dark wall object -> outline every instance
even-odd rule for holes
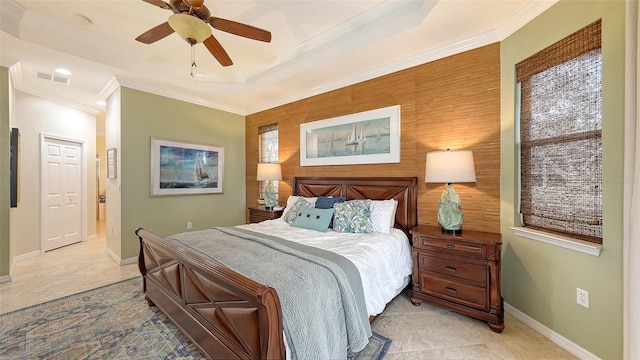
[[[18,128],[12,128],[10,135],[10,206],[13,208],[18,206],[19,202],[19,152],[20,134]]]

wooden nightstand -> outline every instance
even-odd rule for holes
[[[419,225],[411,230],[413,263],[411,301],[417,307],[424,301],[445,307],[463,314],[486,321],[492,331],[500,333],[504,328],[503,302],[501,295],[500,269],[501,251],[501,234],[465,230],[455,234],[443,233],[439,227]]]
[[[267,209],[263,206],[258,206],[254,207],[249,207],[249,222],[252,223],[263,222],[261,221],[267,220],[276,219],[282,216],[283,211],[282,209],[278,210]]]

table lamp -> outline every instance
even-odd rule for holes
[[[448,232],[452,233],[461,232],[463,220],[463,216],[460,209],[461,203],[459,196],[453,186],[454,182],[476,182],[473,154],[471,150],[448,150],[444,151],[437,151],[426,153],[426,159],[425,182],[430,183],[438,182],[445,183],[445,189],[440,197],[438,213],[438,221],[442,227],[443,232]]]
[[[277,198],[274,186],[272,180],[282,180],[281,165],[278,163],[258,163],[257,168],[257,181],[267,181],[264,195],[265,203],[264,201],[265,208],[270,209],[277,205]]]

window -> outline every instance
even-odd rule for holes
[[[258,130],[259,136],[259,157],[258,162],[263,163],[278,162],[278,123],[260,126]],[[260,198],[263,198],[264,191],[266,186],[266,181],[260,181],[259,186],[259,190]],[[278,181],[273,182],[277,194],[278,192]]]
[[[601,21],[597,21],[521,62],[516,65],[516,73],[520,88],[521,197],[520,208],[523,223],[526,227],[602,244],[602,78]]]

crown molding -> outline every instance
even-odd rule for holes
[[[512,16],[496,27],[496,31],[501,41],[507,38],[532,20],[557,3],[560,0],[539,0],[537,1],[530,1],[525,6]]]
[[[20,86],[22,86],[22,80],[23,78],[22,73],[23,73],[21,64],[18,60],[16,62],[8,67],[9,69],[9,73],[11,78],[11,82],[14,88]]]
[[[19,38],[20,32],[20,24],[25,13],[26,9],[20,4],[14,0],[2,0],[0,3],[0,30],[1,30],[15,37]]]
[[[399,21],[405,27],[425,19],[438,1],[412,2],[387,1],[326,33],[321,34],[291,50],[274,60],[273,65],[264,71],[250,71],[233,79],[231,83],[215,76],[196,76],[194,89],[175,88],[170,84],[160,84],[118,75],[114,76],[99,94],[106,99],[117,87],[122,86],[198,105],[242,115],[251,114],[389,74],[457,54],[503,40],[559,1],[557,0],[538,0],[529,2],[515,14],[495,28],[465,39],[366,70],[345,78],[327,82],[318,86],[293,93],[286,93],[281,97],[261,103],[233,105],[213,99],[214,95],[207,97],[205,89],[209,86],[215,86],[226,93],[234,93],[240,98],[259,89],[263,85],[277,82],[305,71],[313,64],[313,60],[321,57],[325,60],[334,55],[337,49],[366,47],[371,38],[378,37],[390,28],[395,29]],[[30,30],[49,31],[55,25],[56,30],[66,34],[70,29],[62,29],[60,24],[47,24],[54,21],[44,16],[25,16],[25,8],[14,0],[1,0],[2,17],[0,17],[2,30],[10,34],[17,33],[21,21],[26,22]],[[50,100],[46,94],[26,87],[21,81],[19,61],[0,55],[0,64],[18,72],[16,76],[12,76],[15,88]],[[136,50],[121,45],[103,43],[85,60],[98,61],[104,57]],[[77,104],[71,104],[72,100],[65,99],[64,104],[95,115],[100,112]],[[73,41],[89,46],[88,34],[78,38],[76,33]],[[118,62],[127,62],[127,58],[118,56]],[[354,28],[358,34],[354,37]],[[18,24],[12,31],[13,24]]]
[[[58,97],[53,97],[49,91],[41,91],[37,89],[34,89],[26,85],[22,80],[24,75],[23,74],[21,63],[19,61],[9,68],[9,73],[11,78],[11,82],[14,89],[26,93],[72,108],[88,113],[92,115],[97,115],[99,111],[79,104],[72,99],[62,99]]]
[[[247,109],[245,113],[250,114],[255,113],[344,87],[406,69],[484,46],[493,43],[502,41],[529,22],[558,2],[560,0],[548,0],[546,1],[534,1],[530,2],[513,16],[508,19],[495,28],[462,40],[434,49],[429,50],[376,68],[359,73],[353,76],[319,86],[312,89],[276,99]]]
[[[20,62],[18,61],[20,60],[11,57],[3,56],[5,55],[0,55],[0,66],[10,68]]]
[[[14,87],[14,89],[31,95],[36,96],[49,101],[71,108],[87,113],[94,116],[96,116],[101,112],[94,109],[82,106],[75,102],[71,99],[65,99],[55,98],[51,96],[47,92],[43,92],[35,90],[28,88],[22,88]]]
[[[107,83],[99,93],[99,96],[104,100],[105,100],[115,91],[120,87],[120,84],[117,79],[114,75]]]
[[[495,30],[492,30],[434,49],[429,50],[367,71],[361,72],[353,76],[319,86],[304,92],[300,92],[289,96],[279,98],[252,108],[247,109],[247,114],[251,114],[255,113],[303,99],[369,80],[420,65],[487,45],[499,41]]]
[[[371,69],[340,80],[328,83],[300,92],[281,97],[255,106],[244,108],[232,106],[200,97],[197,93],[185,93],[183,89],[176,90],[140,81],[118,77],[120,84],[134,89],[195,104],[246,116],[255,113],[355,84],[444,58],[504,40],[527,23],[555,4],[558,0],[530,2],[517,13],[502,23],[496,28],[453,43]],[[236,84],[241,95],[245,87],[253,88],[257,82],[265,81],[268,76],[277,72],[281,67],[290,64],[290,59],[280,61],[265,72],[258,75],[252,75]],[[300,45],[313,55],[329,43],[326,39],[314,39],[307,44]],[[340,28],[329,37],[335,41],[340,38]],[[196,82],[201,83],[216,82],[206,78],[201,78]],[[430,8],[425,10],[427,14]]]
[[[340,53],[339,49],[354,51],[382,37],[387,37],[411,27],[422,22],[436,5],[438,1],[385,1],[345,22],[313,37],[293,48],[267,61],[271,65],[250,71],[233,82],[246,85],[252,90],[257,84],[278,81],[284,72],[289,77],[292,66],[298,66],[302,62],[314,64],[320,57],[325,62]],[[218,77],[202,75],[195,79],[199,82],[214,82],[219,81]]]
[[[175,90],[141,81],[138,81],[121,76],[113,77],[118,85],[141,91],[194,104],[228,112],[241,115],[246,115],[245,109],[214,101],[210,99],[203,98],[196,92],[189,92],[182,89],[177,89]],[[111,83],[111,81],[107,85],[108,87]]]

